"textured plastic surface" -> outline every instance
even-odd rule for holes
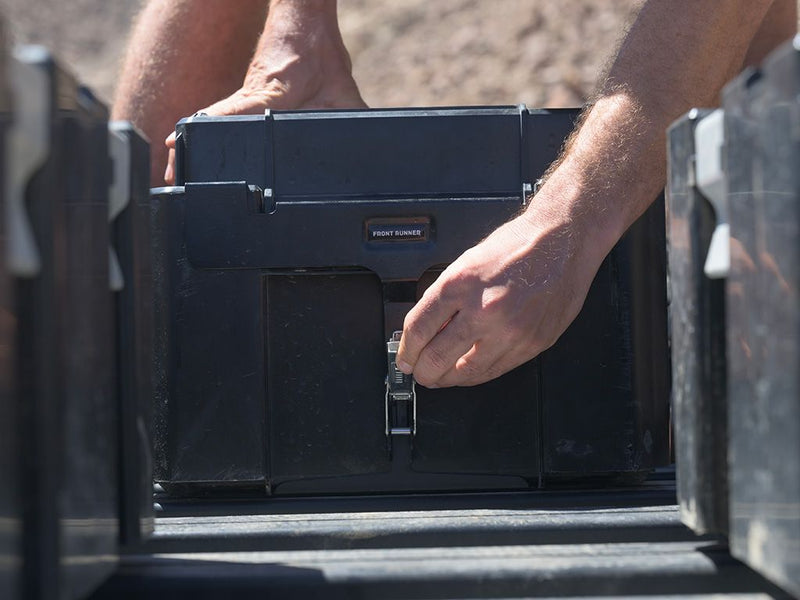
[[[704,274],[713,279],[719,279],[727,276],[730,269],[730,246],[727,201],[727,184],[722,161],[722,147],[724,143],[724,110],[718,109],[705,116],[695,127],[695,184],[700,192],[710,202],[716,217],[716,226],[712,234],[704,267]]]
[[[7,64],[10,59],[6,44],[7,40],[6,25],[0,21],[0,195],[0,270],[0,597],[14,600],[20,596],[22,559],[22,497],[19,487],[19,466],[18,407],[23,401],[18,395],[16,387],[15,352],[17,329],[15,314],[12,278],[9,272],[6,203],[5,192],[6,158],[5,144],[7,131],[11,117],[11,111],[7,77]]]
[[[141,554],[123,557],[122,568],[93,596],[92,600],[127,598],[214,598],[225,595],[240,598],[582,598],[615,597],[635,599],[767,600],[786,596],[729,554],[714,540],[700,539],[680,523],[672,479],[663,471],[640,486],[628,489],[533,492],[255,499],[235,502],[158,497],[164,509],[157,519],[156,532]]]
[[[731,238],[731,271],[727,286],[730,422],[730,540],[732,553],[796,595],[800,595],[800,378],[800,322],[798,241],[800,237],[800,182],[797,165],[800,154],[800,125],[798,95],[800,91],[800,53],[797,38],[774,52],[760,71],[747,71],[725,89],[723,99],[726,133],[725,157],[728,173]]]
[[[152,434],[153,394],[155,381],[153,295],[150,240],[149,171],[149,144],[143,136],[128,122],[110,123],[110,134],[128,149],[114,156],[114,160],[125,160],[128,177],[120,177],[126,202],[111,223],[111,242],[119,262],[123,286],[115,295],[115,307],[117,330],[117,385],[120,410],[120,507],[121,543],[126,546],[136,545],[152,532],[154,520],[152,492],[153,461],[152,456],[153,438]]]
[[[695,128],[710,111],[693,110],[671,126],[668,133],[669,162],[668,167],[667,206],[668,258],[670,289],[671,344],[673,373],[672,400],[678,495],[683,522],[699,533],[726,533],[728,528],[727,457],[727,406],[725,352],[725,281],[708,279],[703,270],[716,222],[715,211],[695,182]]]
[[[184,185],[154,192],[158,354],[163,371],[157,394],[157,478],[174,492],[198,493],[216,488],[259,487],[276,494],[341,492],[516,488],[543,485],[547,479],[643,472],[667,461],[667,364],[664,268],[663,205],[650,211],[603,264],[583,313],[562,340],[543,357],[481,387],[417,391],[417,435],[388,440],[385,431],[386,339],[445,265],[521,209],[526,184],[531,185],[555,157],[577,113],[506,108],[274,113],[266,117],[194,118],[178,124],[178,182]]]
[[[16,372],[20,395],[21,483],[19,488],[24,496],[24,595],[32,598],[75,598],[85,596],[116,567],[118,542],[118,418],[114,379],[114,337],[109,279],[109,235],[107,194],[110,170],[107,149],[107,113],[104,107],[38,48],[22,48],[16,55],[46,77],[50,111],[42,117],[49,132],[49,149],[45,163],[26,185],[24,201],[41,261],[41,269],[33,276],[18,276],[13,282],[17,329]]]

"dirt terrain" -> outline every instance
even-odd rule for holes
[[[365,100],[372,106],[515,104],[523,102],[531,106],[573,106],[581,103],[592,90],[597,79],[639,0],[353,0],[339,0],[341,29],[354,63],[354,72]],[[102,97],[110,102],[128,33],[142,2],[138,0],[0,0],[12,36],[16,41],[42,43],[48,46]]]

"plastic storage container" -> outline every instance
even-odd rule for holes
[[[0,524],[0,597],[12,600],[20,597],[22,561],[22,539],[21,528],[23,507],[19,484],[20,439],[18,435],[18,408],[24,401],[17,393],[15,354],[17,335],[9,243],[9,207],[7,201],[7,161],[6,150],[7,136],[12,117],[8,73],[10,59],[7,44],[5,23],[0,20]]]
[[[108,191],[111,175],[108,147],[107,113],[105,107],[54,62],[44,48],[29,46],[16,49],[11,81],[15,123],[6,163],[10,180],[5,201],[13,205],[13,222],[6,225],[12,233],[11,274],[16,319],[15,372],[19,397],[18,433],[20,442],[19,489],[23,496],[24,574],[23,595],[32,598],[75,598],[85,596],[115,569],[119,545],[118,446],[118,410],[114,376],[114,333],[111,294],[109,288],[109,228]]]
[[[727,282],[730,464],[730,543],[732,553],[796,595],[800,595],[800,380],[798,376],[800,361],[800,263],[797,244],[800,237],[800,181],[798,177],[799,143],[800,41],[797,37],[774,52],[759,71],[747,71],[724,89],[725,131],[724,157],[727,173],[730,232],[730,274]]]
[[[156,403],[157,442],[156,477],[173,494],[255,489],[274,494],[510,489],[548,486],[551,482],[599,477],[639,478],[653,467],[668,462],[668,395],[663,204],[657,205],[635,225],[602,265],[581,315],[552,350],[500,378],[478,387],[428,390],[417,385],[415,399],[399,399],[387,386],[387,344],[414,302],[449,262],[522,209],[534,183],[556,156],[577,112],[502,108],[288,112],[229,118],[194,117],[177,125],[177,187],[153,190],[157,355],[162,368]]]
[[[112,262],[111,286],[115,293],[117,395],[120,413],[120,509],[121,543],[125,546],[134,546],[152,533],[154,525],[153,496],[153,461],[152,410],[156,368],[153,352],[154,335],[153,296],[150,237],[149,168],[149,143],[129,122],[111,122],[109,126],[109,149],[113,164],[113,180],[109,193],[111,226]]]
[[[724,279],[710,278],[704,271],[718,215],[708,195],[713,195],[718,202],[720,192],[724,203],[724,175],[712,164],[704,164],[719,156],[721,137],[707,128],[710,123],[717,134],[722,133],[722,120],[719,113],[712,117],[717,123],[706,122],[706,132],[699,125],[712,111],[693,110],[672,125],[668,132],[667,232],[668,236],[668,266],[671,301],[669,305],[673,375],[672,398],[675,455],[677,467],[677,485],[682,521],[698,533],[726,533],[728,529],[728,419],[725,350],[725,296]]]

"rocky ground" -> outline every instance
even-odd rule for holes
[[[523,102],[531,106],[573,106],[581,103],[591,91],[639,0],[339,0],[341,28],[354,63],[355,75],[365,99],[372,106],[515,104]],[[140,0],[0,0],[11,34],[14,40],[46,44],[102,97],[110,101],[129,29],[141,4]]]

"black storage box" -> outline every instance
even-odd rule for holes
[[[797,175],[800,158],[800,102],[800,37],[773,52],[760,71],[747,71],[725,88],[723,96],[725,115],[725,149],[731,242],[730,274],[727,282],[730,464],[730,541],[732,553],[794,594],[800,596],[800,376],[800,302],[797,295],[800,284],[800,180]]]
[[[11,262],[9,254],[9,225],[7,200],[6,157],[7,134],[11,118],[11,110],[8,83],[8,54],[5,23],[0,20],[0,597],[13,600],[19,597],[21,585],[22,553],[22,541],[21,528],[23,507],[19,484],[20,439],[18,435],[18,406],[22,402],[17,393],[15,358],[17,331],[12,281]]]
[[[118,413],[114,383],[114,342],[112,299],[109,289],[109,214],[107,193],[110,181],[106,108],[57,65],[43,48],[30,46],[16,50],[12,83],[15,123],[7,162],[11,181],[5,201],[13,204],[13,222],[7,225],[14,241],[10,242],[16,335],[13,357],[19,402],[18,433],[20,444],[19,490],[23,497],[23,596],[33,598],[76,598],[85,596],[115,569],[118,551]]]
[[[121,542],[125,548],[137,545],[153,531],[154,523],[153,499],[152,420],[153,392],[155,383],[153,297],[150,238],[150,207],[148,186],[150,166],[149,143],[129,122],[119,121],[109,123],[109,149],[113,164],[113,180],[109,195],[111,225],[112,259],[111,287],[115,292],[117,398],[119,402],[120,479],[119,483]]]
[[[533,184],[555,158],[577,112],[500,108],[294,112],[224,118],[194,117],[177,125],[177,187],[153,190],[157,335],[156,352],[162,371],[156,394],[156,478],[169,492],[186,494],[252,488],[275,494],[525,488],[545,486],[554,481],[616,476],[635,479],[668,460],[668,378],[663,203],[657,203],[631,230],[603,263],[581,314],[552,350],[496,380],[478,387],[429,390],[416,386],[416,402],[394,402],[387,394],[387,343],[414,302],[449,262],[521,210]]]
[[[667,224],[672,368],[672,401],[678,495],[682,521],[698,533],[726,533],[728,528],[727,404],[725,354],[725,280],[709,278],[704,271],[709,248],[717,223],[716,211],[705,194],[697,180],[697,168],[703,169],[702,160],[712,158],[705,155],[697,158],[696,127],[710,112],[695,109],[673,124],[668,132]],[[719,145],[713,149],[719,155]],[[715,182],[720,191],[723,186]]]

